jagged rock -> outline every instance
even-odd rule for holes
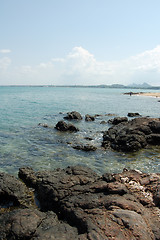
[[[64,169],[58,169],[51,171],[34,172],[32,168],[28,167],[21,168],[19,172],[19,177],[30,187],[34,188],[37,197],[40,203],[41,209],[33,209],[32,207],[15,209],[9,212],[6,212],[0,215],[0,240],[15,240],[20,239],[43,240],[57,239],[76,240],[109,239],[128,240],[132,239],[145,240],[156,240],[160,239],[159,197],[160,191],[160,174],[148,174],[135,170],[129,170],[125,169],[122,173],[113,174],[105,173],[102,177],[87,167],[79,166],[75,166]]]
[[[127,122],[128,120],[128,118],[126,117],[116,117],[113,119],[111,119],[107,122],[111,124],[116,125],[123,122]]]
[[[33,194],[25,185],[25,184],[20,181],[13,176],[10,175],[6,173],[0,173],[0,206],[11,207],[22,206],[26,206],[33,205]]]
[[[78,120],[82,120],[82,117],[80,113],[75,111],[71,111],[73,112],[69,112],[68,111],[67,116],[64,117],[64,119],[73,120],[73,119]]]
[[[68,125],[67,123],[63,121],[59,121],[56,125],[55,127],[57,130],[65,132],[65,131],[76,132],[80,130],[72,124],[69,123]]]
[[[6,213],[0,216],[0,239],[2,240],[6,239],[10,240],[25,239],[44,240],[57,239],[64,239],[68,240],[73,239],[77,239],[78,237],[78,233],[76,228],[70,226],[69,224],[65,223],[59,221],[56,214],[52,212],[43,213],[36,209],[20,209],[7,213]]]
[[[128,117],[136,117],[141,115],[138,113],[128,113]]]
[[[125,151],[123,152],[132,151],[136,151],[147,146],[147,144],[149,144],[160,145],[160,119],[146,118],[137,118],[130,121],[125,122],[121,122],[112,127],[107,130],[109,131],[104,132],[102,146],[106,148],[110,147],[116,150]]]
[[[94,121],[95,119],[95,117],[88,114],[86,114],[85,117],[85,121]]]

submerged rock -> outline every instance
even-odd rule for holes
[[[159,198],[160,174],[148,174],[138,171],[125,169],[122,173],[114,174],[105,174],[101,177],[87,167],[79,166],[75,166],[64,169],[58,169],[51,171],[34,172],[32,168],[28,167],[21,168],[19,172],[19,177],[30,187],[34,188],[38,199],[40,203],[41,209],[34,209],[30,207],[15,209],[12,211],[4,213],[0,215],[0,239],[5,240],[29,239],[34,240],[65,239],[73,240],[114,239],[131,240],[129,239],[149,240],[160,239],[160,219]]]
[[[76,132],[80,130],[72,124],[69,123],[68,125],[67,123],[63,121],[59,121],[56,125],[55,127],[57,130],[65,132],[65,131]]]
[[[64,119],[73,120],[82,120],[82,117],[80,113],[75,111],[71,111],[73,112],[69,112],[68,111],[67,116],[64,117]]]
[[[96,146],[89,144],[84,144],[86,145],[82,144],[78,144],[80,145],[74,145],[73,148],[78,150],[87,151],[94,151],[98,148]]]
[[[160,145],[160,119],[146,118],[137,118],[130,121],[123,122],[123,121],[108,129],[103,135],[103,139],[102,146],[106,148],[110,147],[116,150],[125,151],[123,152],[132,151],[136,151],[147,146],[149,144]]]

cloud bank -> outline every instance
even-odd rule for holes
[[[42,62],[35,66],[29,66],[31,65],[16,67],[12,64],[15,62],[8,57],[4,57],[0,58],[0,85],[15,84],[26,85],[30,84],[37,85],[88,85],[111,84],[115,84],[117,83],[126,85],[132,83],[141,83],[146,82],[152,85],[160,85],[160,45],[155,48],[151,50],[146,51],[142,53],[128,58],[120,61],[111,61],[101,62],[96,60],[95,56],[85,49],[81,47],[74,47],[71,52],[67,53],[69,54],[63,58],[53,58],[47,62]],[[9,52],[9,50],[0,50],[1,53]]]

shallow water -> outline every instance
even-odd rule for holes
[[[19,168],[25,165],[33,167],[35,170],[46,169],[53,169],[59,167],[63,168],[69,165],[82,164],[90,167],[99,173],[110,172],[120,172],[124,167],[129,168],[135,168],[147,172],[160,172],[160,147],[152,147],[145,149],[133,154],[126,154],[113,151],[107,151],[101,148],[102,132],[108,129],[109,124],[99,124],[102,120],[107,121],[115,116],[104,116],[110,113],[117,116],[127,116],[128,112],[138,112],[143,116],[160,117],[160,104],[156,98],[140,96],[133,96],[123,95],[122,93],[131,91],[127,89],[87,88],[55,87],[0,87],[0,171],[8,172],[16,175]],[[59,120],[62,120],[66,112],[74,110],[80,112],[84,116],[87,114],[100,114],[94,122],[85,122],[84,120],[73,123],[81,130],[77,133],[60,133],[54,127]],[[85,143],[95,144],[99,148],[94,152],[85,152],[76,150],[72,148],[72,144]],[[47,123],[49,128],[38,127],[38,123]],[[93,140],[91,141],[83,139],[90,136]],[[135,90],[138,92],[143,90]]]

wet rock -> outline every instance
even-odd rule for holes
[[[107,122],[105,121],[101,121],[100,124],[107,124]]]
[[[128,118],[126,117],[116,117],[113,119],[111,119],[107,122],[111,124],[116,125],[123,122],[127,122],[128,120]]]
[[[141,115],[138,113],[128,113],[128,115],[126,116],[131,117],[136,117]]]
[[[136,151],[147,146],[147,144],[160,145],[160,133],[159,135],[160,127],[160,119],[146,118],[136,118],[130,121],[122,122],[121,122],[112,127],[107,130],[109,131],[104,132],[102,146],[106,148],[110,147],[116,150],[121,151],[127,152]]]
[[[88,114],[86,114],[85,117],[85,121],[94,121],[95,119],[95,117]]]
[[[82,120],[82,117],[80,113],[75,111],[71,111],[73,112],[69,112],[68,111],[67,116],[64,117],[64,119],[73,120]]]
[[[85,144],[80,144],[78,145],[74,145],[73,148],[78,150],[87,151],[94,151],[98,148],[93,145],[89,144],[87,144],[83,145]]]
[[[63,121],[59,121],[56,125],[55,128],[60,131],[65,132],[65,131],[76,132],[80,130],[72,124],[69,123],[68,125],[67,123]]]

